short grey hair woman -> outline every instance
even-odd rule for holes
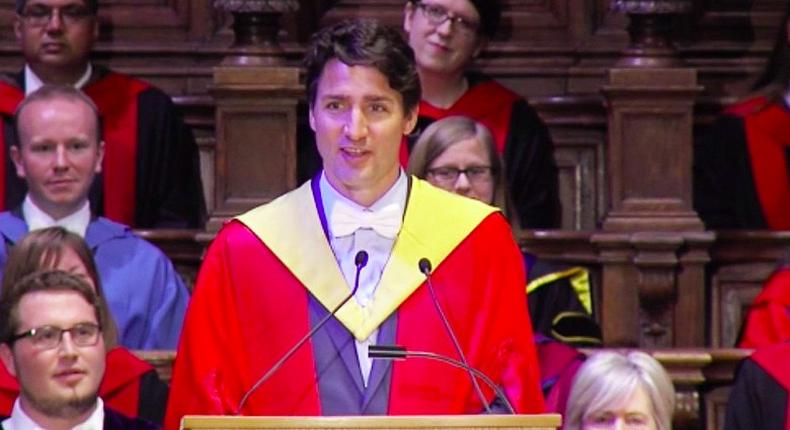
[[[637,429],[671,430],[671,424],[675,401],[674,388],[669,376],[660,363],[648,354],[639,351],[627,352],[602,351],[591,355],[582,366],[576,376],[569,397],[564,430],[614,429],[620,420],[620,428]]]

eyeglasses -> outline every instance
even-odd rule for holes
[[[74,344],[82,347],[93,346],[97,344],[101,330],[100,325],[84,322],[86,323],[79,323],[68,329],[52,326],[43,326],[35,328],[23,333],[12,336],[9,340],[10,345],[23,338],[29,338],[34,346],[39,349],[53,349],[57,347],[61,344],[63,333],[68,332]]]
[[[415,4],[422,12],[425,17],[431,25],[438,27],[448,20],[450,20],[451,24],[457,24],[459,29],[463,30],[465,33],[472,34],[477,32],[480,26],[479,22],[476,22],[463,17],[453,15],[441,6],[433,4],[427,4],[420,1],[416,1]]]
[[[492,178],[492,168],[489,166],[471,166],[464,169],[460,169],[453,167],[443,167],[428,169],[428,174],[438,181],[447,184],[452,184],[456,182],[460,174],[464,174],[470,182],[477,182],[477,183],[490,181]]]
[[[70,25],[78,24],[95,15],[88,7],[77,5],[70,5],[60,8],[55,8],[38,4],[24,10],[21,15],[29,25],[42,27],[48,25],[51,21],[56,13],[59,14],[60,19],[63,24]]]

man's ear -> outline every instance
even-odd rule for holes
[[[11,144],[9,152],[12,160],[16,168],[16,172],[18,177],[23,179],[26,177],[25,172],[24,165],[22,162],[22,156],[20,150],[19,144]]]
[[[308,106],[309,120],[309,124],[311,128],[314,132],[316,131],[315,118],[313,112],[313,105],[309,105],[311,106]]]
[[[16,14],[13,19],[13,28],[17,41],[21,42],[23,34],[23,19],[20,15]]]
[[[410,135],[416,126],[418,121],[419,105],[417,105],[408,113],[405,119],[403,134],[406,135]]]
[[[5,366],[9,373],[15,377],[17,376],[13,357],[13,353],[10,348],[8,344],[4,343],[0,345],[0,360]]]
[[[94,171],[94,173],[98,174],[101,173],[102,169],[103,159],[105,152],[105,142],[100,140],[99,145],[97,150],[98,152],[98,158]]]

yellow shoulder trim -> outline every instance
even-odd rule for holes
[[[338,320],[359,340],[364,340],[422,284],[424,277],[418,270],[418,261],[424,257],[429,259],[435,268],[496,208],[440,190],[419,179],[413,178],[403,224],[370,305],[364,309],[355,301],[349,301],[337,314]],[[237,218],[254,232],[304,286],[328,309],[334,308],[350,291],[322,229],[309,182],[268,204],[241,215]]]
[[[568,278],[572,288],[587,312],[592,315],[592,302],[589,278],[589,273],[587,269],[580,267],[573,267],[566,270],[547,274],[531,281],[527,285],[526,292],[529,294],[549,283],[564,278]]]

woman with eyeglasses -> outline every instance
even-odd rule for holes
[[[582,281],[587,274],[586,269],[563,267],[561,271],[552,270],[558,267],[525,254],[528,278],[537,282],[524,289],[529,292],[529,309],[535,335],[542,376],[542,383],[548,411],[563,412],[573,375],[581,363],[581,354],[574,349],[549,338],[553,337],[557,340],[588,345],[597,345],[600,341],[600,330],[581,301],[571,282],[573,276]],[[467,117],[453,116],[436,121],[423,132],[413,149],[409,161],[408,173],[423,179],[440,188],[499,207],[517,230],[509,201],[502,163],[494,145],[493,137],[487,127]],[[586,300],[590,300],[588,286]]]
[[[507,169],[506,181],[513,192],[513,219],[522,228],[558,228],[560,219],[557,171],[553,153],[553,145],[547,128],[535,111],[524,98],[486,76],[468,71],[470,66],[496,34],[501,15],[501,2],[497,0],[409,0],[405,5],[404,29],[414,52],[422,90],[417,130],[423,130],[434,121],[450,116],[461,115],[472,118],[486,125],[491,131],[497,153],[503,156]]]
[[[36,271],[44,269],[62,270],[83,279],[96,290],[106,320],[99,322],[107,350],[105,375],[99,388],[99,395],[109,407],[130,417],[138,417],[162,424],[168,391],[167,385],[161,381],[153,367],[124,348],[118,346],[118,333],[103,292],[98,274],[91,252],[81,237],[60,227],[51,227],[31,232],[11,249],[2,277],[2,291],[12,288],[19,280]],[[19,387],[15,378],[0,363],[0,416],[10,414],[15,400],[19,394]]]

